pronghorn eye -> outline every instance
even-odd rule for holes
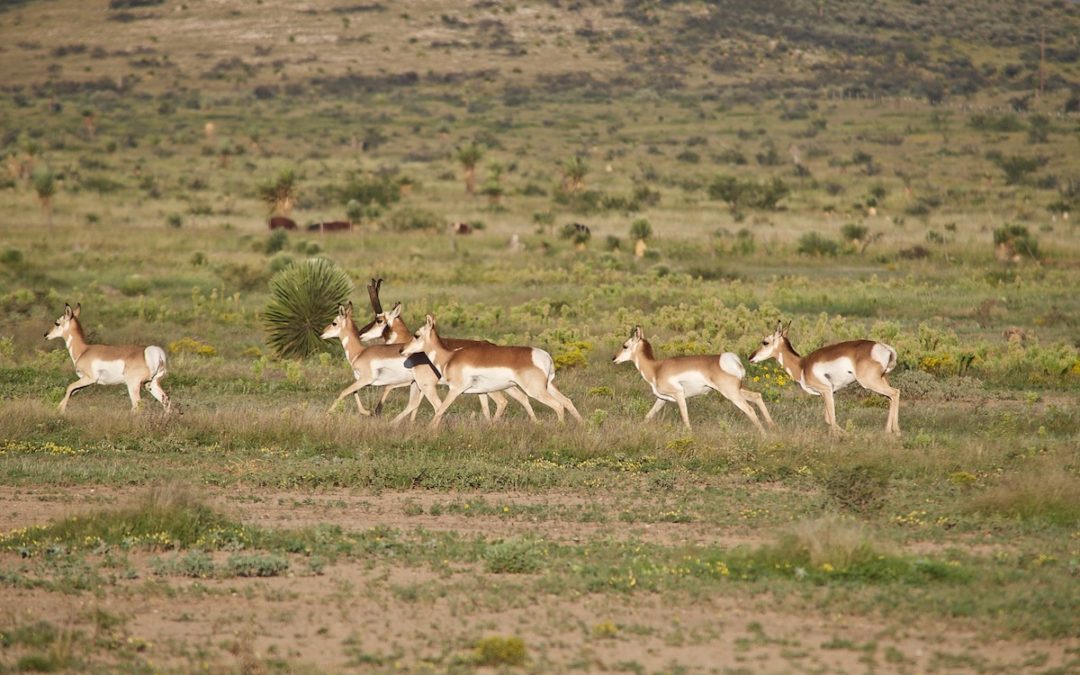
[[[768,345],[770,340],[766,339],[762,341],[763,346],[764,345]]]

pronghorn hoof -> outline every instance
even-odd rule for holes
[[[374,410],[374,416],[381,416],[383,407],[382,403],[378,403],[380,404],[377,404]]]

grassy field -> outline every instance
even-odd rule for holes
[[[1080,197],[1077,9],[1070,3],[980,3],[978,10],[915,2],[695,3],[284,3],[49,0],[0,4],[0,523],[0,671],[367,672],[1074,672],[1080,668],[1080,247],[1075,214]],[[514,402],[500,423],[485,423],[472,396],[457,401],[438,431],[425,402],[417,425],[390,426],[406,395],[392,394],[385,417],[361,418],[350,405],[324,412],[352,378],[336,340],[307,359],[278,359],[267,344],[262,318],[273,274],[313,256],[331,260],[352,278],[358,317],[367,317],[366,280],[384,277],[383,302],[401,301],[410,328],[433,312],[444,334],[543,347],[557,359],[557,383],[586,420],[562,425],[540,404],[535,425]],[[827,434],[820,400],[805,395],[776,365],[745,362],[779,317],[792,320],[791,340],[802,353],[838,340],[869,336],[897,348],[901,438],[883,437],[887,400],[856,388],[837,396],[842,439]],[[734,351],[744,357],[748,387],[762,393],[779,428],[762,438],[735,407],[715,396],[690,400],[691,433],[671,407],[645,424],[654,396],[631,365],[610,362],[633,325],[641,325],[660,356]],[[91,342],[161,344],[170,356],[165,386],[180,412],[166,417],[148,395],[133,415],[122,387],[89,387],[60,415],[56,408],[75,373],[63,345],[41,339],[68,302],[79,303]],[[269,232],[259,186],[294,171],[297,223],[353,219],[351,233]],[[467,194],[460,149],[476,147],[476,194]],[[592,238],[578,246],[561,231],[574,221],[589,225]],[[651,225],[643,255],[635,255],[634,221]],[[450,222],[470,222],[471,236],[448,234]],[[1039,94],[1039,35],[1047,41]]]

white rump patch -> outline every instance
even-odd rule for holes
[[[719,364],[722,370],[727,373],[736,377],[741,380],[745,377],[746,373],[745,369],[741,362],[740,358],[735,353],[725,352],[720,355]]]
[[[123,359],[109,361],[97,360],[93,361],[90,368],[96,383],[105,385],[120,384],[125,382],[124,374],[125,366]]]
[[[888,373],[895,368],[897,357],[896,349],[884,343],[875,343],[871,350],[871,358],[882,366],[884,373]]]
[[[553,359],[549,353],[544,350],[537,348],[532,348],[532,361],[535,366],[545,373],[549,382],[553,380],[555,372]]]
[[[167,366],[166,353],[160,346],[152,345],[145,348],[144,353],[144,357],[151,379],[156,379],[165,375]]]

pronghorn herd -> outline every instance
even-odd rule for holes
[[[520,403],[532,421],[537,420],[530,398],[552,409],[561,423],[567,412],[577,421],[583,421],[572,401],[556,388],[554,360],[548,352],[535,347],[497,345],[488,341],[447,338],[439,333],[435,317],[429,314],[420,329],[411,333],[402,319],[400,302],[386,313],[379,298],[381,278],[367,286],[374,317],[360,329],[354,323],[352,303],[340,306],[336,318],[322,331],[321,338],[340,341],[355,381],[338,395],[329,411],[352,394],[362,415],[371,415],[360,400],[359,391],[369,385],[384,388],[374,412],[378,415],[391,389],[410,387],[409,404],[392,421],[414,420],[424,399],[435,409],[431,425],[438,426],[450,406],[463,394],[478,394],[485,419],[498,420],[506,409],[508,395]],[[853,382],[890,400],[885,432],[899,434],[899,393],[885,378],[897,364],[897,351],[885,343],[858,339],[825,346],[803,357],[794,350],[787,336],[789,326],[779,323],[749,358],[754,364],[773,358],[808,393],[823,398],[826,422],[833,433],[843,433],[836,420],[834,394]],[[651,419],[668,403],[676,403],[684,426],[691,427],[686,400],[715,390],[741,410],[763,435],[766,431],[753,407],[757,407],[768,427],[776,427],[760,393],[744,388],[745,368],[736,353],[657,359],[640,326],[635,326],[612,360],[616,364],[632,361],[657,398],[644,419]],[[159,346],[115,346],[87,344],[79,319],[81,304],[73,309],[68,305],[45,339],[63,338],[80,379],[69,386],[59,408],[64,411],[73,393],[92,384],[127,384],[133,410],[137,409],[143,384],[168,412],[171,402],[159,383],[166,373],[166,354]],[[438,385],[449,387],[445,397],[440,397]],[[488,397],[496,403],[493,417],[490,411]]]

